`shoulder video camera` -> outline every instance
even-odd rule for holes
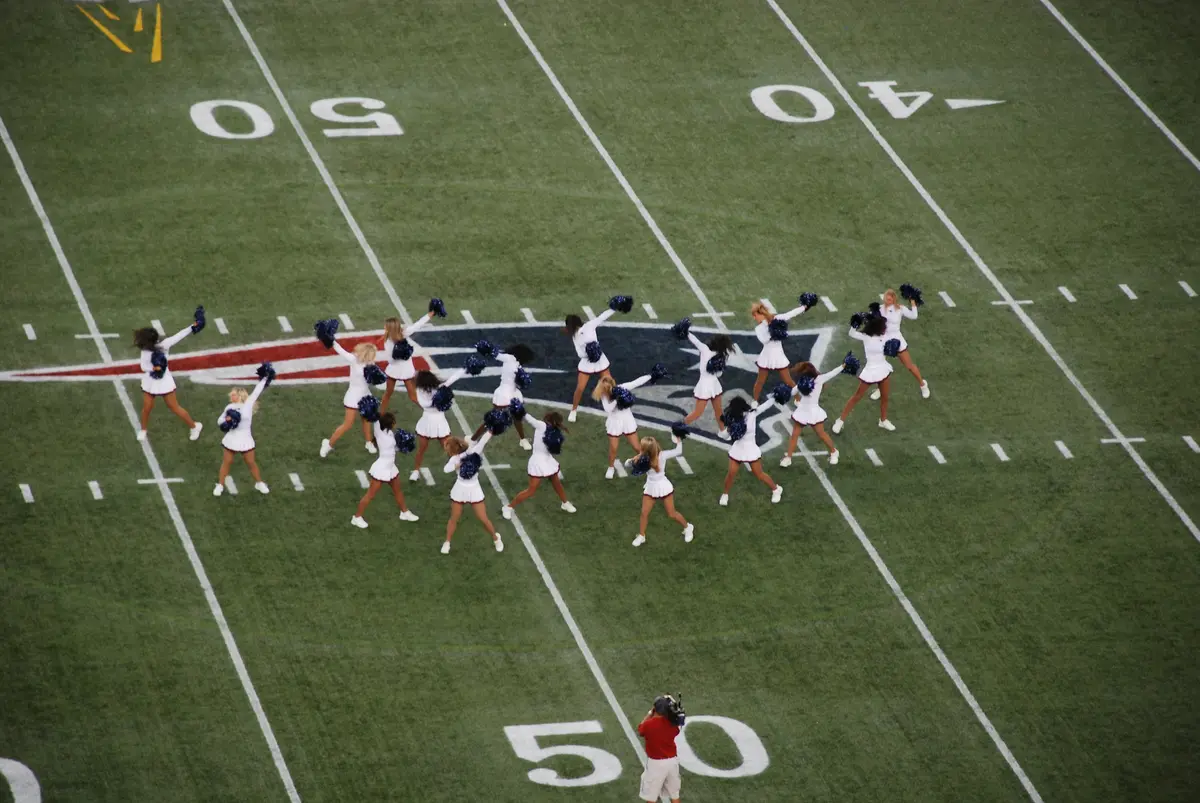
[[[682,728],[685,724],[686,714],[681,701],[681,695],[661,695],[655,699],[653,706],[655,713],[667,718],[676,727]]]

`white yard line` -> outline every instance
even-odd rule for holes
[[[23,327],[25,334],[28,340],[32,341],[37,340],[37,336],[34,327],[28,323],[24,323]]]
[[[929,445],[928,450],[938,464],[946,464],[946,459],[937,446]]]
[[[1021,308],[1023,302],[1017,300],[1001,282],[962,233],[865,113],[851,94],[815,51],[775,0],[765,0],[875,140],[957,242],[979,271],[1002,297],[1000,304],[1008,304],[1014,313],[1114,437],[1123,440],[1122,446],[1138,468],[1198,542],[1200,542],[1200,529],[1156,475],[1132,444],[1124,440],[1121,432],[1111,418],[1081,382],[1025,310]],[[1031,784],[1026,790],[1035,794]]]
[[[30,485],[21,483],[23,484],[19,484],[19,489],[22,495],[23,500],[27,503],[30,504],[34,503],[35,499]]]
[[[1071,303],[1075,303],[1076,299],[1068,288],[1064,286],[1059,286],[1057,289],[1067,301]]]
[[[222,0],[282,109],[322,178],[376,274],[378,280],[405,324],[412,324],[412,319],[329,173],[324,163],[295,114],[253,39],[230,0]],[[621,706],[536,547],[528,535],[518,515],[514,515],[511,523],[536,568],[593,676],[634,751],[644,765],[645,753],[629,719]],[[482,470],[502,506],[510,502],[495,473],[485,464]],[[462,431],[469,433],[473,428],[468,425],[459,407],[455,405],[453,409]]]
[[[1116,72],[1065,18],[1049,0],[1039,0],[1042,4],[1102,69],[1122,90],[1154,125],[1161,131],[1174,146],[1192,165],[1195,169],[1200,170],[1200,161],[1142,100]]]
[[[1056,440],[1055,445],[1062,456],[1066,459],[1072,459],[1073,455],[1070,450],[1064,442],[1060,440]]]
[[[939,295],[945,304],[948,308],[952,308],[957,307],[955,303],[946,291],[939,291]]]
[[[88,487],[92,494],[94,500],[100,500],[104,499],[101,487],[98,481],[88,481]]]
[[[140,442],[140,446],[191,566],[202,589],[227,651],[271,753],[278,773],[292,803],[300,803],[300,799],[276,738],[225,616],[153,449],[148,439]],[[40,200],[4,122],[0,118],[0,136],[45,233],[103,363],[112,363],[113,359],[45,210]],[[122,381],[113,379],[112,384],[134,433],[140,429],[138,414]]]
[[[1126,296],[1131,300],[1136,300],[1137,296],[1133,290],[1126,284],[1119,284],[1119,287]]]

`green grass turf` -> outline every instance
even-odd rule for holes
[[[931,299],[907,334],[936,394],[922,403],[909,376],[896,374],[895,433],[877,431],[865,400],[839,441],[845,457],[828,475],[1046,800],[1184,800],[1194,785],[1196,544],[1109,434],[981,276],[841,101],[829,123],[793,128],[763,118],[748,100],[753,87],[794,82],[834,93],[766,5],[512,3],[519,17],[716,307],[743,318],[749,300],[814,289],[835,299],[840,312],[812,311],[804,323],[837,326],[885,286],[913,280]],[[156,410],[151,440],[179,503],[304,800],[611,799],[632,796],[638,764],[519,539],[488,499],[509,548],[497,557],[476,523],[464,521],[450,560],[439,557],[447,480],[407,488],[421,523],[402,526],[381,494],[362,533],[345,524],[360,493],[352,472],[370,465],[356,430],[322,463],[314,448],[339,417],[340,385],[270,389],[254,426],[272,496],[257,497],[239,466],[240,496],[213,501],[217,432],[193,445],[164,410]],[[715,504],[724,455],[696,442],[686,448],[693,477],[672,466],[679,506],[699,527],[689,547],[660,513],[636,552],[637,481],[603,481],[600,419],[581,417],[562,462],[579,514],[568,519],[545,488],[519,514],[628,717],[636,721],[656,691],[683,689],[690,711],[742,719],[763,738],[772,766],[752,779],[685,778],[689,800],[1024,799],[1023,791],[805,464],[770,470],[788,489],[778,508],[746,474],[726,511]],[[1183,445],[1197,384],[1187,373],[1161,378],[1197,354],[1179,278],[1196,285],[1195,174],[1037,4],[812,9],[782,4],[963,231],[1089,387],[1189,511],[1196,511],[1196,457]],[[103,331],[123,333],[109,348],[127,358],[127,331],[153,317],[178,328],[199,299],[230,325],[228,338],[210,329],[182,348],[211,348],[280,337],[275,315],[287,315],[301,336],[315,317],[346,311],[364,328],[395,312],[221,5],[169,5],[165,62],[118,54],[74,9],[7,4],[1,109]],[[524,305],[545,320],[625,290],[671,321],[700,307],[498,8],[486,2],[416,6],[240,3],[236,5],[409,310],[436,294],[482,321],[515,321]],[[2,385],[9,453],[2,580],[6,684],[0,692],[0,754],[34,766],[47,799],[285,799],[268,753],[162,503],[108,383],[54,387],[62,407],[95,422],[82,434],[45,403],[44,386]],[[12,170],[0,176],[6,294],[6,368],[95,361],[82,321]],[[562,791],[530,783],[503,735],[504,725],[598,719],[604,733],[571,740],[610,750],[625,768],[617,784]],[[1128,79],[1144,77],[1187,139],[1187,70],[1124,56],[1163,24],[1156,8],[1121,35],[1092,39]],[[307,106],[319,97],[378,96],[406,129],[402,138],[325,140]],[[192,102],[221,97],[255,101],[271,112],[277,131],[266,139],[233,143],[203,137],[186,116]],[[892,121],[854,83],[882,77],[947,96],[1008,98],[1007,106],[952,114],[933,101],[909,121]],[[509,497],[523,486],[524,455],[508,435],[487,450]],[[222,408],[225,388],[181,382],[181,400],[206,423]],[[690,738],[699,755],[718,767],[738,763],[727,740],[701,724]],[[842,379],[822,399],[833,413],[853,389]],[[18,482],[32,483],[39,502],[21,505]],[[467,419],[477,421],[485,403],[462,398]],[[1189,38],[1188,16],[1161,53]],[[1114,286],[1124,280],[1143,296],[1129,303]],[[101,479],[107,499],[91,500],[87,480]],[[1002,442],[1012,462],[997,463],[990,442]],[[947,289],[960,306],[945,310],[935,290]],[[584,766],[561,759],[549,765],[578,775]],[[926,445],[938,444],[949,463],[936,466]],[[1062,283],[1081,300],[1070,306],[1054,290]],[[289,471],[303,475],[306,491],[289,490]],[[828,359],[849,346],[839,330]],[[17,339],[32,320],[40,340]]]

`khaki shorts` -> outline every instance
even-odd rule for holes
[[[660,796],[664,795],[673,800],[679,798],[681,782],[678,758],[668,759],[649,759],[641,778],[640,796],[645,801],[657,801]]]

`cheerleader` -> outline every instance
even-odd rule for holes
[[[690,425],[700,417],[711,400],[718,428],[718,437],[728,440],[729,436],[722,420],[722,394],[723,390],[720,379],[728,357],[735,345],[728,335],[720,334],[713,337],[707,345],[690,332],[690,319],[684,318],[673,327],[676,334],[685,336],[699,352],[699,363],[700,377],[693,391],[695,402],[694,410],[684,418],[685,423]]]
[[[598,327],[618,311],[627,313],[632,309],[633,299],[627,296],[615,296],[609,300],[609,307],[596,318],[585,323],[575,314],[567,315],[564,322],[563,333],[571,337],[579,360],[577,368],[577,384],[573,395],[572,406],[567,421],[573,424],[577,419],[577,410],[587,385],[592,376],[611,377],[609,360],[600,347],[596,332]]]
[[[444,449],[450,457],[444,468],[445,473],[458,473],[450,494],[452,505],[446,531],[446,538],[440,550],[442,554],[449,554],[451,547],[451,540],[462,514],[464,505],[469,505],[485,529],[492,536],[496,552],[502,552],[504,547],[501,537],[488,518],[484,501],[484,495],[478,476],[482,463],[482,451],[493,435],[489,430],[474,444],[469,445],[465,439],[450,437],[443,442]]]
[[[771,371],[778,371],[784,382],[790,387],[795,385],[789,370],[789,362],[782,345],[787,336],[787,322],[793,318],[804,313],[817,302],[817,295],[805,292],[800,298],[800,306],[784,313],[771,313],[762,301],[754,302],[749,311],[755,323],[755,335],[762,345],[762,349],[755,362],[758,370],[752,398],[757,400]]]
[[[168,353],[171,348],[189,335],[201,331],[206,323],[204,309],[202,305],[195,310],[193,323],[174,335],[160,341],[158,332],[153,328],[144,328],[134,331],[134,346],[140,350],[141,386],[143,394],[143,403],[140,418],[141,426],[137,434],[137,441],[146,440],[150,415],[157,398],[162,397],[168,408],[188,426],[190,440],[194,441],[198,439],[203,428],[202,424],[193,420],[189,413],[178,403],[175,392],[177,387],[168,366]]]
[[[274,380],[276,373],[269,362],[265,362],[256,370],[260,380],[249,394],[244,388],[233,388],[229,394],[229,402],[218,419],[218,426],[225,434],[222,440],[223,456],[218,475],[218,481],[213,490],[214,497],[220,497],[225,489],[224,483],[230,472],[235,453],[241,454],[255,481],[255,489],[264,494],[269,493],[269,487],[263,480],[255,458],[255,441],[252,434],[252,420],[258,406],[258,399],[269,384]]]
[[[467,374],[465,370],[457,371],[443,384],[432,371],[423,370],[418,373],[414,381],[417,391],[417,403],[422,409],[422,414],[416,425],[418,441],[414,467],[409,477],[410,481],[418,481],[422,462],[430,440],[437,440],[444,445],[451,432],[445,413],[453,404],[453,393],[450,386]]]
[[[576,513],[576,507],[568,500],[559,474],[560,468],[557,456],[560,452],[567,432],[562,414],[554,411],[548,412],[541,421],[525,413],[524,406],[515,401],[510,408],[514,422],[527,421],[533,428],[533,447],[527,466],[529,481],[528,487],[516,495],[509,504],[502,507],[502,515],[507,521],[512,518],[514,508],[534,495],[544,479],[548,479],[561,502],[561,509],[568,513]]]
[[[879,427],[893,432],[896,428],[887,418],[887,408],[890,390],[890,375],[893,369],[886,357],[895,355],[893,348],[898,348],[899,341],[887,335],[887,320],[881,316],[871,316],[862,321],[860,313],[852,316],[849,336],[864,343],[866,363],[859,374],[860,384],[831,428],[834,434],[841,433],[846,419],[871,385],[877,385],[881,393]],[[852,327],[861,322],[861,332]]]
[[[475,346],[481,356],[497,360],[502,364],[500,384],[493,394],[492,399],[493,408],[508,410],[514,400],[523,401],[522,390],[530,384],[531,380],[523,366],[533,361],[535,356],[531,349],[523,344],[517,344],[500,351],[487,341],[482,341]],[[514,419],[515,427],[520,439],[519,444],[522,449],[529,451],[534,447],[526,437],[522,420]],[[472,436],[472,441],[477,440],[483,432],[487,425],[483,423]]]
[[[761,402],[752,407],[743,397],[738,397],[731,401],[725,413],[725,424],[729,428],[732,441],[729,451],[729,461],[722,494],[719,499],[719,505],[727,506],[731,488],[742,464],[748,465],[754,476],[770,488],[772,503],[779,503],[784,488],[777,484],[762,468],[761,461],[762,453],[756,442],[756,425],[758,415],[778,403],[785,403],[790,394],[790,389],[781,383],[772,393],[773,398]]]
[[[886,335],[888,339],[897,339],[900,343],[898,355],[899,360],[918,381],[922,398],[930,398],[930,389],[908,352],[908,344],[901,331],[901,324],[904,318],[915,320],[918,316],[918,307],[922,303],[920,291],[910,285],[901,285],[900,295],[893,289],[886,289],[880,313],[887,322]],[[874,400],[880,399],[880,391],[877,387],[870,396]],[[908,307],[903,306],[898,299],[902,296],[910,302]]]
[[[843,373],[854,374],[858,368],[858,361],[849,353],[841,366],[824,374],[820,374],[815,366],[809,362],[799,363],[793,367],[797,374],[797,384],[792,390],[792,396],[797,398],[795,409],[791,416],[793,427],[786,455],[780,462],[781,468],[790,466],[803,427],[807,426],[813,429],[829,449],[829,465],[836,465],[839,460],[839,453],[831,438],[825,431],[823,423],[827,418],[827,414],[818,404],[824,384]]]
[[[375,400],[373,396],[366,396],[360,402],[364,404],[363,419],[372,421],[373,433],[379,455],[368,471],[369,487],[359,502],[355,514],[349,523],[364,530],[369,526],[363,516],[367,507],[383,484],[389,485],[400,510],[400,521],[416,522],[420,518],[408,510],[401,486],[396,460],[397,451],[404,453],[412,451],[414,447],[413,435],[403,430],[395,430],[396,416],[391,412],[378,413],[383,404]]]
[[[384,321],[384,353],[390,358],[385,369],[386,383],[385,391],[380,404],[380,411],[386,412],[397,381],[403,382],[409,397],[413,403],[417,403],[415,383],[416,369],[413,363],[414,348],[408,337],[425,327],[434,316],[446,318],[445,304],[438,297],[430,300],[428,313],[406,328],[398,318],[390,317]]]
[[[608,454],[608,466],[605,476],[607,480],[614,477],[620,440],[624,437],[636,453],[640,451],[640,444],[637,435],[638,426],[631,407],[637,401],[631,391],[648,383],[655,382],[666,374],[665,369],[661,364],[656,364],[650,374],[644,375],[632,381],[617,385],[609,373],[602,376],[593,393],[593,399],[600,402],[607,415],[606,428],[609,443]]]
[[[666,475],[667,462],[672,458],[681,457],[683,449],[682,442],[678,435],[673,435],[672,440],[677,445],[672,449],[663,453],[657,440],[651,436],[640,440],[638,457],[627,462],[635,476],[645,474],[646,478],[643,493],[640,517],[640,528],[638,536],[633,540],[632,545],[638,547],[645,543],[649,516],[656,503],[661,500],[668,516],[685,527],[682,532],[685,543],[690,543],[694,537],[694,524],[688,522],[684,516],[676,510],[673,497],[674,490],[671,482]]]
[[[346,350],[336,341],[337,319],[318,322],[316,326],[317,336],[325,345],[338,353],[349,365],[349,384],[343,398],[344,420],[321,445],[319,455],[324,459],[333,449],[335,444],[353,425],[355,417],[359,415],[359,402],[363,397],[371,395],[371,385],[381,384],[385,379],[383,372],[375,365],[377,347],[368,341],[357,344],[352,353]],[[372,441],[372,431],[370,422],[363,418],[362,427],[366,451],[374,455],[378,451]]]

